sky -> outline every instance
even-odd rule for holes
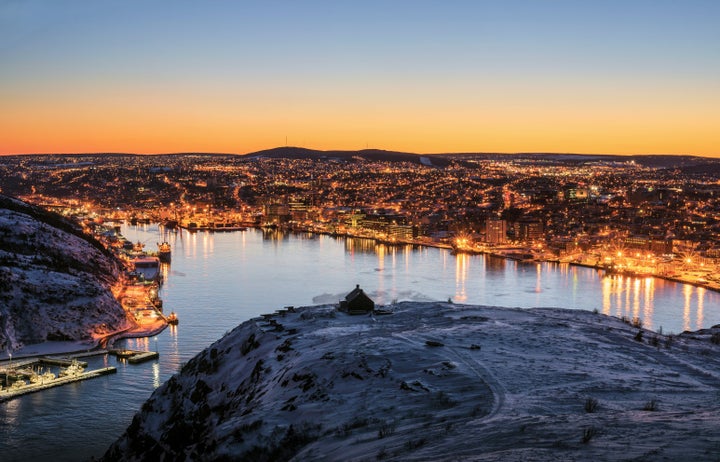
[[[285,145],[327,150],[382,149],[424,153],[459,152],[560,152],[634,154],[689,154],[720,157],[720,5],[718,0],[467,0],[260,1],[68,0],[0,0],[0,154],[106,152],[164,153],[175,152],[245,153]]]

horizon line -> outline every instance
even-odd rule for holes
[[[614,153],[562,152],[534,151],[503,152],[491,151],[466,151],[422,153],[406,151],[398,151],[379,148],[345,149],[332,149],[328,150],[303,147],[299,146],[277,146],[275,147],[242,153],[202,151],[156,152],[113,152],[109,151],[83,152],[3,153],[0,157],[27,156],[50,156],[57,155],[61,156],[84,155],[122,155],[145,156],[192,155],[211,155],[246,156],[271,151],[286,149],[298,149],[322,153],[378,152],[395,153],[422,156],[473,155],[557,155],[580,156],[606,156],[621,157],[644,156],[685,157],[694,157],[714,159],[716,156],[685,153],[632,153],[628,154]]]

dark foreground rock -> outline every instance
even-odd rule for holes
[[[716,429],[720,383],[718,348],[709,332],[700,336],[664,336],[646,331],[641,342],[636,339],[638,329],[615,318],[589,312],[553,309],[526,310],[433,303],[400,303],[386,316],[351,316],[336,312],[332,306],[307,307],[247,321],[194,358],[150,397],[123,436],[105,454],[104,461],[175,460],[250,460],[254,461],[359,460],[700,460],[716,456],[720,447]]]

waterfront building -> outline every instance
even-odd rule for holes
[[[410,225],[406,225],[392,224],[387,227],[387,234],[390,239],[407,241],[412,239],[417,236],[417,228]]]
[[[508,231],[507,221],[502,219],[496,218],[488,218],[486,221],[486,241],[491,244],[502,244],[507,242],[507,229]]]
[[[291,216],[290,209],[286,204],[276,203],[272,203],[267,205],[266,203],[264,212],[265,218],[266,223],[270,223],[275,224],[285,223],[290,220]]]
[[[515,223],[514,224],[515,238],[519,241],[529,242],[542,240],[544,236],[543,233],[543,223],[538,219],[522,219]]]

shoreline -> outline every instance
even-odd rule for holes
[[[408,245],[449,250],[454,254],[477,255],[489,256],[522,262],[523,261],[503,254],[479,250],[467,249],[459,249],[449,244],[400,240],[391,241],[362,235],[356,235],[349,233],[337,233],[307,229],[303,229],[283,228],[281,227],[277,229],[290,232],[309,233],[319,235],[325,235],[333,237],[354,238],[371,240],[378,244],[402,246]],[[673,276],[654,274],[649,275],[630,272],[615,273],[613,274],[638,278],[650,277],[662,279],[675,283],[691,285],[720,293],[720,283],[707,282],[702,283],[680,276]],[[564,262],[560,261],[545,259],[534,259],[526,263],[566,263],[570,265],[584,267],[604,271],[606,276],[612,276],[613,273],[608,273],[604,267],[598,265],[573,261]],[[255,226],[255,229],[263,230],[263,226]]]
[[[144,328],[137,325],[107,335],[91,341],[47,342],[27,345],[13,354],[13,358],[22,359],[58,354],[67,354],[84,353],[112,346],[116,341],[128,338],[138,338],[151,337],[162,333],[168,326],[167,321],[160,324]],[[289,228],[277,227],[278,230],[295,233],[308,233],[316,235],[324,235],[333,237],[371,240],[378,244],[394,246],[404,246],[408,245],[449,250],[454,254],[477,255],[489,256],[508,260],[523,261],[498,253],[468,249],[459,249],[448,244],[428,242],[399,240],[387,240],[361,235],[356,235],[349,233],[338,233],[308,229]],[[657,278],[680,284],[686,284],[707,289],[716,292],[720,292],[720,284],[714,283],[701,283],[680,277],[653,274],[649,275],[641,275],[628,272],[618,273],[618,275],[638,278],[647,277]],[[606,276],[613,276],[604,268],[597,265],[573,261],[565,262],[543,259],[533,259],[530,263],[562,263],[604,271]],[[49,343],[68,344],[65,346],[51,345],[48,352],[42,352],[36,351]],[[0,361],[7,361],[9,357],[7,352],[0,352]],[[255,229],[262,230],[267,228],[260,226],[250,226]],[[36,350],[25,353],[22,350]],[[83,347],[89,344],[92,346]]]
[[[12,356],[13,360],[29,359],[47,356],[83,354],[112,347],[115,341],[130,338],[138,338],[151,337],[160,334],[169,326],[164,322],[160,325],[155,325],[148,328],[132,327],[112,333],[100,338],[91,340],[69,341],[48,341],[39,343],[29,344],[20,349],[15,351]],[[7,352],[0,352],[0,361],[9,361],[10,359]]]

